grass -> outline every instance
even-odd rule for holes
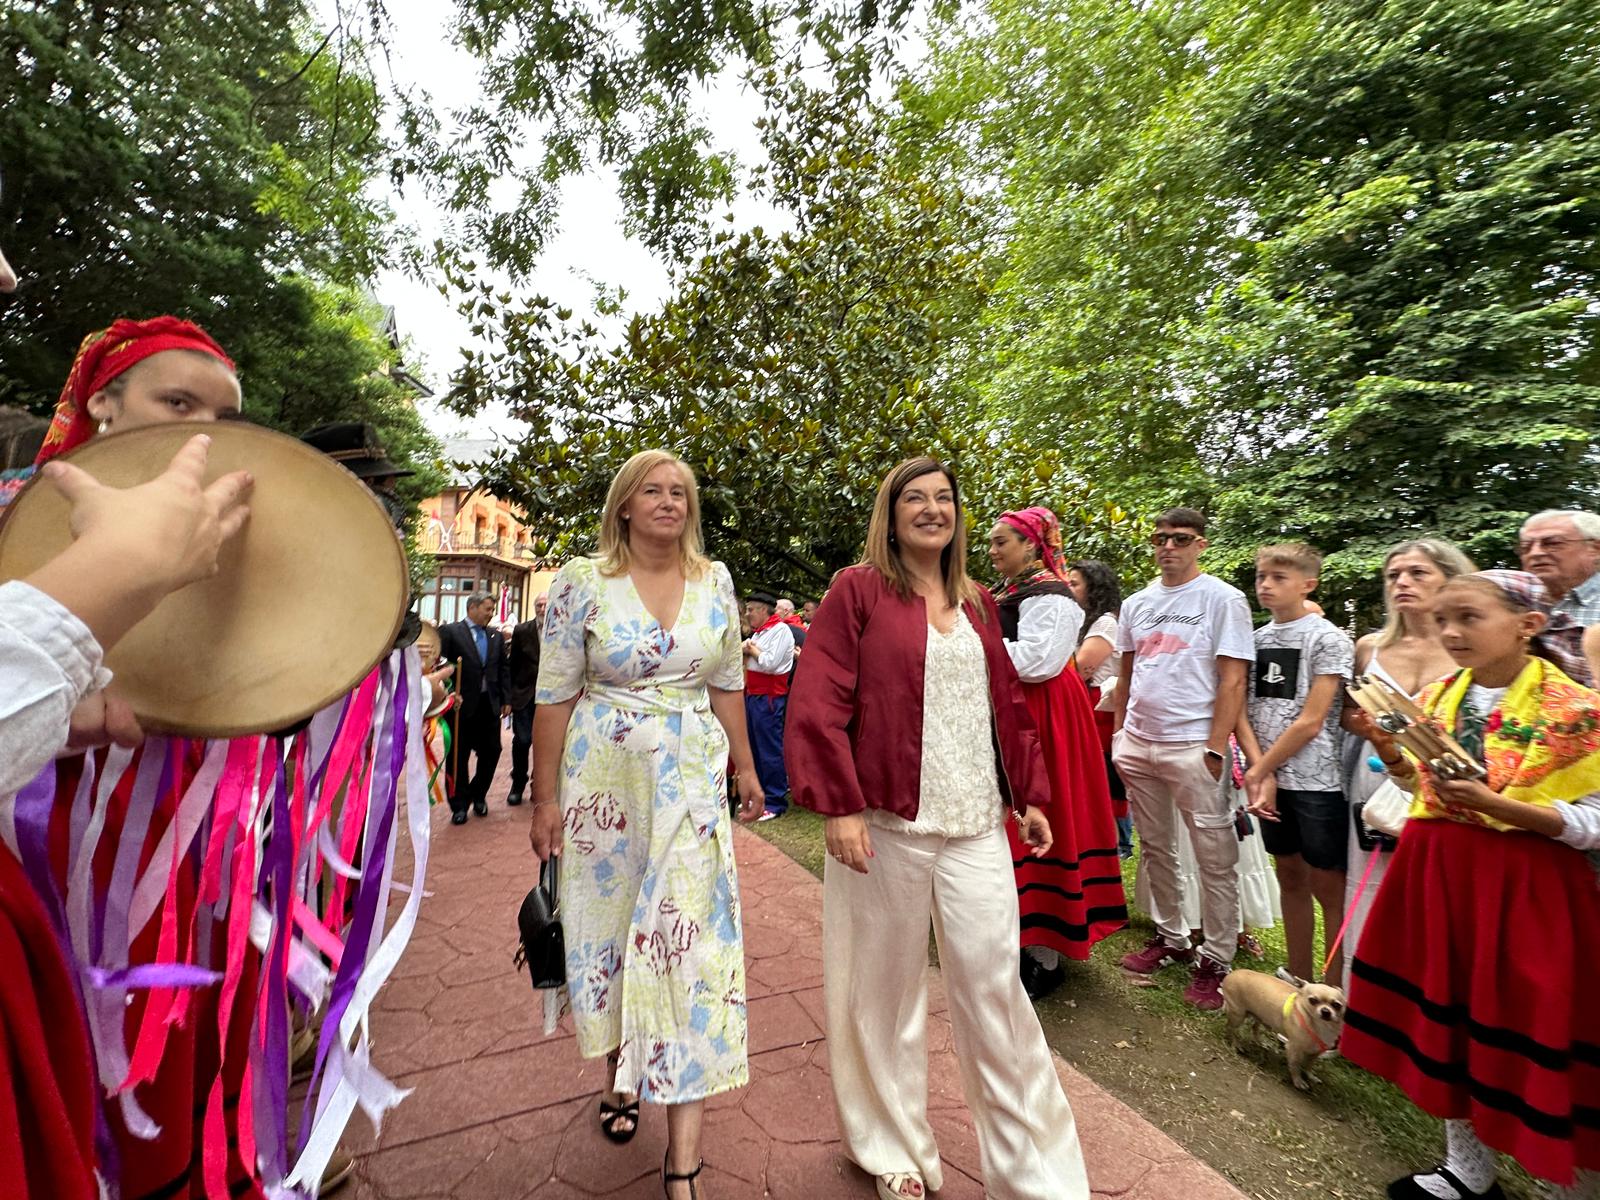
[[[1317,1074],[1321,1081],[1311,1098],[1335,1122],[1350,1122],[1361,1136],[1375,1140],[1400,1162],[1422,1163],[1443,1149],[1442,1123],[1420,1111],[1395,1086],[1339,1058],[1318,1063]],[[1137,856],[1123,863],[1123,878],[1132,916],[1129,927],[1108,939],[1083,966],[1109,985],[1098,989],[1139,1011],[1181,1025],[1194,1036],[1214,1040],[1220,1052],[1227,1047],[1225,1029],[1217,1015],[1200,1012],[1181,998],[1185,978],[1177,971],[1154,987],[1128,987],[1117,962],[1124,953],[1140,948],[1153,931],[1147,917],[1133,910],[1132,902]],[[823,819],[808,811],[792,807],[784,818],[757,824],[754,831],[820,879],[826,857]],[[1254,931],[1265,954],[1260,961],[1244,957],[1240,964],[1269,973],[1288,962],[1281,925]],[[1523,1171],[1504,1159],[1501,1183],[1510,1197],[1533,1197],[1539,1193]],[[1265,1054],[1253,1059],[1263,1071],[1281,1071],[1281,1065]],[[1322,962],[1324,934],[1319,913],[1316,933],[1317,961]],[[1045,1001],[1040,1013],[1049,1030],[1054,1002]],[[1213,1096],[1219,1112],[1228,1109],[1227,1096]],[[1093,1061],[1080,1064],[1092,1078],[1096,1074]]]

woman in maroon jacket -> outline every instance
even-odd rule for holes
[[[966,577],[965,525],[956,480],[937,460],[919,457],[900,464],[882,482],[869,526],[865,561],[838,574],[812,625],[790,699],[785,753],[796,802],[828,818],[824,906],[825,993],[832,1079],[845,1150],[875,1180],[880,1200],[909,1200],[941,1186],[941,1166],[927,1112],[925,1031],[928,927],[935,931],[966,1096],[978,1132],[987,1195],[996,1200],[1081,1200],[1089,1195],[1075,1125],[1038,1022],[1019,979],[1019,915],[1014,873],[1003,821],[1013,815],[1035,856],[1048,851],[1052,837],[1041,809],[1050,795],[1038,741],[1002,638],[994,601]]]

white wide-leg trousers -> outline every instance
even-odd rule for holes
[[[829,859],[825,868],[824,909],[825,994],[831,1071],[845,1153],[870,1175],[917,1171],[932,1191],[942,1186],[942,1169],[927,1111],[927,930],[934,929],[967,1105],[977,1126],[986,1194],[992,1200],[1087,1200],[1089,1189],[1076,1127],[1035,1012],[1020,983],[1018,905],[1014,871],[1003,828],[979,837],[956,839],[900,833],[872,827],[869,873],[863,876]]]

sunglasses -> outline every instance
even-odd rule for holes
[[[1198,540],[1199,535],[1192,533],[1182,532],[1172,533],[1158,532],[1151,535],[1149,541],[1152,546],[1158,548],[1168,544],[1181,548],[1186,547]]]

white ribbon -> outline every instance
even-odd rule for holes
[[[375,936],[367,964],[343,1015],[331,1065],[321,1082],[313,1131],[284,1184],[284,1196],[319,1182],[358,1103],[378,1131],[383,1115],[409,1093],[396,1087],[372,1066],[367,1056],[368,1012],[376,996],[393,971],[413,933],[424,890],[430,832],[428,784],[422,738],[422,713],[428,702],[418,652],[414,646],[401,652],[398,667],[409,679],[404,777],[407,822],[413,850],[413,868],[409,894],[391,930],[380,942]],[[379,847],[372,842],[372,805],[369,809],[367,853],[385,853],[384,895],[392,885],[393,852],[400,825],[395,821],[388,846]],[[378,712],[388,711],[380,695]]]
[[[225,766],[230,742],[220,739],[209,742],[203,763],[190,784],[172,821],[168,824],[146,869],[135,886],[129,910],[129,945],[137,938],[159,907],[166,892],[171,865],[174,860],[174,839],[180,843],[179,857],[187,853],[215,797],[216,786]]]

